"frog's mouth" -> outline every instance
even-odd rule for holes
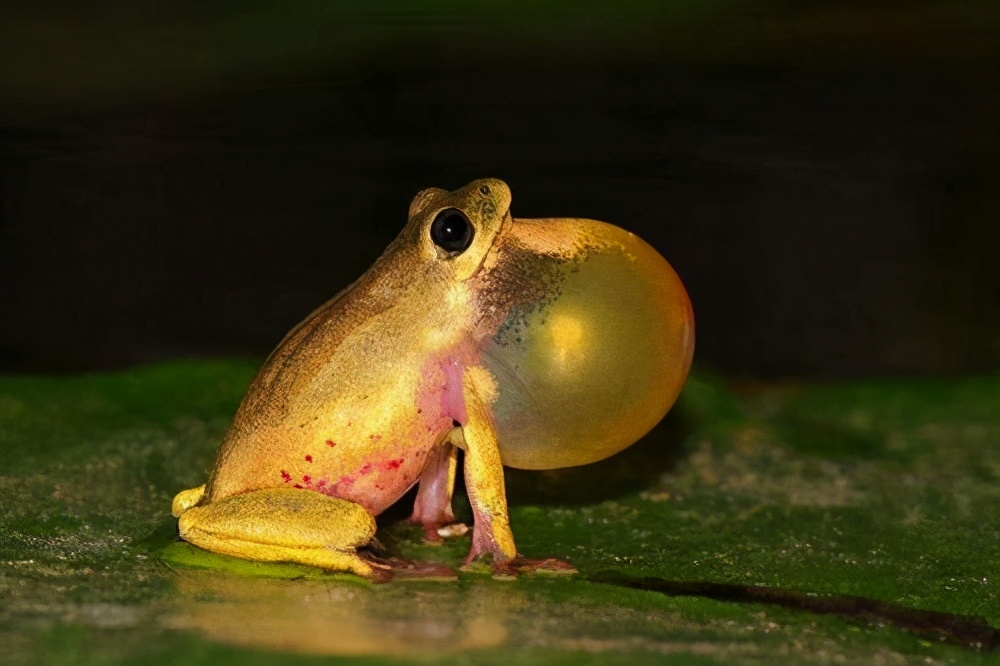
[[[503,243],[505,238],[516,234],[514,228],[514,221],[509,210],[502,217],[492,244],[490,250],[491,254],[497,250],[498,246]]]
[[[479,262],[471,274],[482,278],[484,272],[490,272],[503,263],[502,258],[512,240],[516,243],[516,226],[509,210],[508,210],[501,219],[487,249],[480,253]]]

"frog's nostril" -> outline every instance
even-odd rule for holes
[[[484,185],[479,188],[480,193],[485,196],[489,195],[490,191],[490,188],[486,185]]]

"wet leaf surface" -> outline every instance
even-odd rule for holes
[[[402,654],[419,663],[661,663],[668,657],[672,663],[995,663],[1000,610],[996,584],[1000,578],[1000,378],[860,382],[820,385],[731,384],[704,373],[693,376],[677,408],[649,437],[616,457],[588,467],[548,472],[508,472],[508,488],[515,537],[524,556],[569,559],[581,572],[573,577],[536,576],[510,581],[471,571],[452,581],[408,581],[379,585],[303,567],[258,564],[212,555],[177,541],[168,506],[175,491],[203,482],[218,443],[257,364],[238,361],[173,362],[122,373],[72,378],[0,377],[0,646],[11,663],[125,664],[310,663],[323,654],[361,663],[395,663]],[[380,539],[391,554],[457,566],[468,550],[468,535],[437,547],[422,544],[420,530],[404,523],[408,498],[380,519]],[[467,504],[458,503],[460,518],[469,519]]]

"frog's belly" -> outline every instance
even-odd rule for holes
[[[208,489],[210,501],[255,490],[280,487],[310,490],[362,504],[372,515],[377,515],[394,503],[420,479],[429,453],[443,442],[452,427],[451,419],[441,413],[423,415],[377,432],[355,424],[346,430],[334,432],[295,427],[263,428],[252,436],[226,442]]]
[[[393,504],[418,481],[425,467],[429,452],[442,441],[440,436],[432,440],[425,438],[417,442],[412,441],[400,442],[398,446],[390,445],[363,462],[357,460],[348,464],[332,466],[316,474],[305,473],[298,477],[293,477],[287,483],[293,487],[307,489],[361,504],[370,514],[377,515]]]

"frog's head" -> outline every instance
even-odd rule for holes
[[[480,354],[480,361],[497,380],[497,398],[492,408],[504,465],[541,470],[597,461],[629,446],[652,428],[672,406],[686,378],[694,349],[693,316],[687,293],[673,269],[657,251],[631,233],[610,224],[578,218],[514,219],[510,214],[511,192],[501,180],[478,180],[455,192],[433,189],[421,191],[410,206],[410,224],[423,257],[448,271],[471,297],[476,318],[470,336]]]
[[[418,193],[411,203],[408,216],[411,245],[416,247],[424,261],[435,264],[448,273],[450,279],[463,282],[476,275],[491,252],[503,226],[510,221],[511,192],[505,182],[495,179],[477,180],[458,190],[451,192],[438,188],[428,188]]]

